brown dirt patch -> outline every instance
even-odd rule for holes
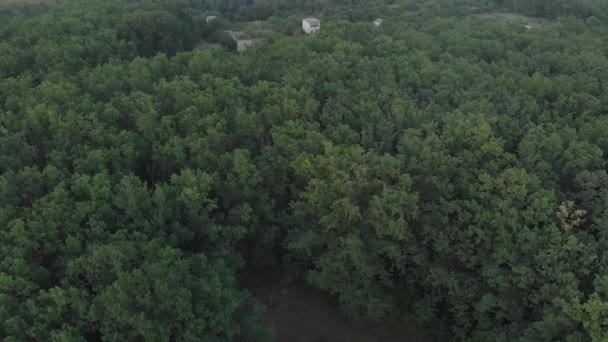
[[[314,289],[300,281],[296,281],[284,278],[277,275],[264,275],[259,274],[242,276],[241,283],[252,292],[255,297],[266,305],[266,320],[274,326],[277,332],[277,341],[294,342],[417,342],[431,341],[421,331],[413,326],[387,327],[379,323],[368,320],[350,318],[341,312],[335,300],[325,293]]]

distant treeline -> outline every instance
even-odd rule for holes
[[[533,16],[554,18],[562,16],[566,16],[570,15],[582,18],[593,16],[605,18],[608,13],[608,2],[597,0],[491,0],[497,5],[519,13]]]
[[[51,7],[57,4],[58,0],[0,0],[0,16],[9,14],[12,15],[24,14],[29,15],[33,14],[38,13]]]

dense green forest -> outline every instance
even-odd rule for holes
[[[265,306],[238,281],[241,273],[279,272],[330,294],[348,315],[397,324],[410,321],[431,332],[430,341],[608,341],[608,97],[608,5],[592,0],[427,0],[198,0],[184,1],[67,0],[55,2],[5,3],[0,6],[0,341],[273,341],[274,327],[264,319]],[[252,20],[265,20],[275,33],[243,53],[198,47],[201,40],[218,40],[222,30]],[[301,18],[313,15],[322,20],[322,32],[309,37],[298,32]],[[492,14],[506,12],[535,21],[534,28]],[[378,16],[385,20],[378,28],[370,22]],[[221,17],[207,24],[207,14]]]

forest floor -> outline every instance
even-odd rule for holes
[[[200,40],[196,47],[197,48],[216,49],[221,49],[222,47],[222,45],[217,43],[213,43],[203,39],[201,40]]]
[[[255,297],[266,305],[266,321],[275,327],[277,334],[277,342],[296,342],[419,342],[430,341],[423,332],[413,326],[403,325],[396,327],[388,327],[369,320],[350,318],[343,313],[334,299],[326,293],[314,289],[300,281],[289,280],[276,274],[264,274],[259,273],[242,276],[241,282]]]

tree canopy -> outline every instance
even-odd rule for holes
[[[409,1],[159,1],[74,1],[0,8],[0,340],[9,341],[147,340],[152,341],[273,341],[275,332],[264,319],[264,306],[237,281],[245,269],[272,269],[296,277],[332,295],[348,315],[398,323],[411,320],[433,332],[438,340],[487,341],[603,341],[608,339],[608,176],[606,172],[608,151],[608,58],[606,6],[596,1]],[[251,18],[263,20],[278,33],[240,54],[224,49],[198,48],[200,41]],[[502,11],[506,9],[544,19],[533,27],[478,11]],[[312,36],[299,34],[299,19],[312,13],[322,19],[322,33]],[[222,14],[224,22],[206,22],[209,14]],[[385,19],[378,28],[370,22],[377,16]]]

